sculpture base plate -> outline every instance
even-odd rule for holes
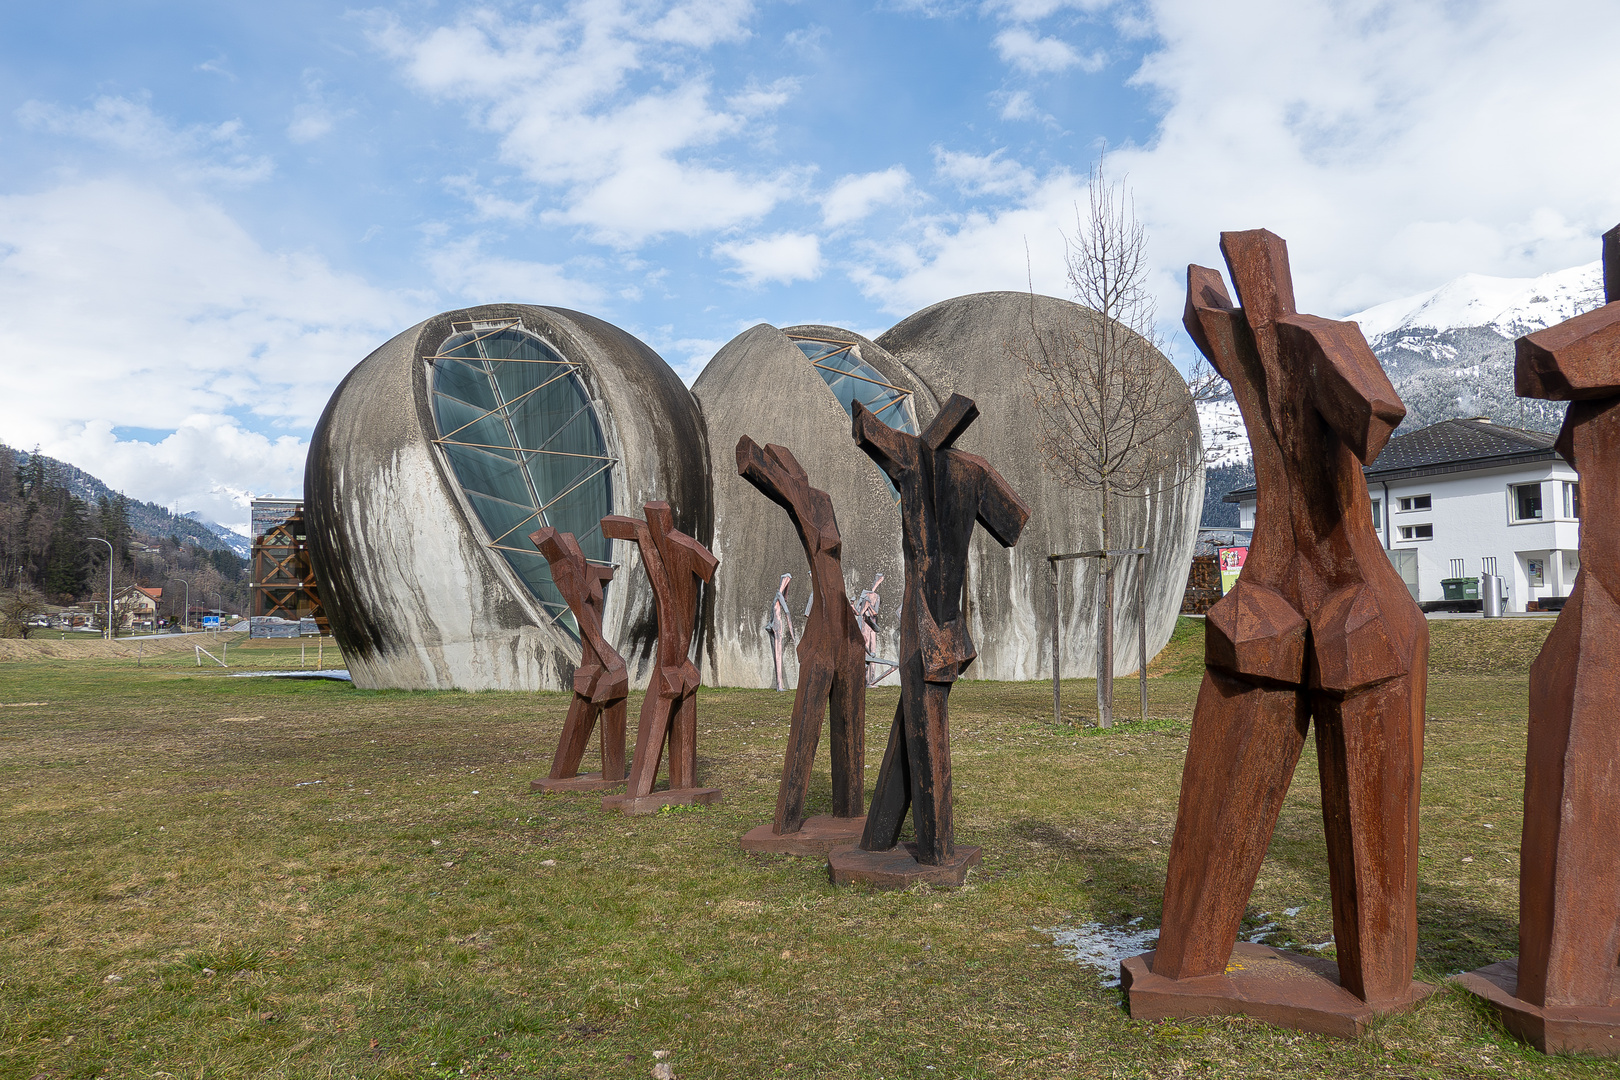
[[[1599,1006],[1539,1006],[1516,997],[1519,961],[1515,958],[1455,976],[1451,981],[1485,1001],[1511,1033],[1546,1054],[1582,1053],[1608,1058],[1620,1058],[1620,1008]]]
[[[600,771],[561,779],[554,779],[549,777],[531,781],[530,792],[563,792],[600,791],[622,786],[627,782],[627,777],[622,777],[616,780],[604,780]]]
[[[764,824],[749,831],[741,839],[741,845],[745,851],[758,854],[781,854],[807,856],[827,855],[833,848],[858,843],[864,831],[865,817],[838,817],[830,815],[816,815],[805,820],[799,831],[791,833],[774,833],[774,823]]]
[[[1338,985],[1337,963],[1324,958],[1304,956],[1257,944],[1240,942],[1235,945],[1225,974],[1175,980],[1155,975],[1151,969],[1154,951],[1121,961],[1121,979],[1132,1018],[1150,1020],[1218,1015],[1246,1015],[1279,1026],[1312,1033],[1348,1038],[1358,1037],[1375,1017],[1405,1011],[1438,988],[1415,980],[1400,1000],[1376,1008]]]
[[[834,885],[847,885],[860,882],[881,890],[902,890],[919,883],[925,883],[938,887],[961,887],[965,882],[968,869],[981,863],[983,855],[979,846],[957,846],[951,859],[944,863],[933,865],[919,863],[915,857],[917,844],[906,843],[886,851],[866,851],[855,845],[834,848],[828,854],[828,873]]]
[[[684,788],[680,789],[656,790],[646,796],[635,796],[627,794],[605,796],[600,804],[603,811],[618,811],[628,816],[641,816],[657,813],[663,806],[678,805],[712,805],[721,802],[722,793],[720,788]]]

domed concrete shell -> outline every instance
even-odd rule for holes
[[[1026,385],[1023,367],[1012,351],[1031,332],[1031,315],[1038,330],[1056,326],[1066,319],[1099,317],[1094,312],[1065,300],[1014,292],[989,292],[953,298],[915,313],[876,339],[939,402],[958,392],[975,400],[982,416],[956,445],[987,458],[1031,508],[1032,515],[1015,549],[1003,549],[980,530],[971,546],[967,592],[971,634],[980,652],[967,678],[1022,680],[1051,677],[1052,593],[1047,555],[1100,548],[1100,497],[1095,490],[1066,488],[1044,465],[1039,443],[1040,424]],[[1147,650],[1150,658],[1168,642],[1183,597],[1202,504],[1204,483],[1200,429],[1183,381],[1163,356],[1154,352],[1155,362],[1170,368],[1165,406],[1185,406],[1185,421],[1161,437],[1159,448],[1167,462],[1157,493],[1151,499],[1117,498],[1111,548],[1147,547]],[[1096,559],[1066,562],[1061,566],[1062,677],[1095,675]],[[1127,559],[1116,577],[1115,670],[1117,675],[1137,670],[1136,559]]]
[[[853,443],[850,417],[809,360],[789,339],[788,333],[857,343],[861,359],[894,385],[912,391],[919,420],[937,410],[927,390],[875,343],[847,330],[824,326],[796,326],[784,331],[763,323],[734,338],[709,362],[693,386],[708,427],[712,457],[715,518],[713,551],[721,561],[714,583],[713,642],[701,671],[711,684],[760,687],[774,685],[772,654],[763,624],[783,572],[795,575],[788,594],[797,628],[802,628],[811,585],[804,550],[787,513],[736,474],[735,446],[744,433],[761,445],[777,443],[791,450],[815,486],[830,493],[840,529],[846,589],[854,600],[880,570],[885,574],[879,623],[881,654],[893,658],[898,647],[898,610],[904,585],[898,508],[879,468]],[[791,643],[784,653],[790,680],[797,678],[797,664]]]
[[[443,313],[400,333],[361,362],[336,389],[312,437],[305,478],[306,519],[312,560],[325,607],[356,684],[366,688],[566,690],[581,652],[573,636],[550,620],[490,542],[435,438],[424,360],[453,333],[451,322],[518,319],[578,366],[611,457],[612,512],[639,515],[646,500],[669,500],[678,528],[708,544],[713,524],[707,439],[695,400],[668,365],[646,344],[602,320],[565,308],[496,304]],[[613,542],[618,571],[608,588],[603,631],[621,650],[640,686],[649,678],[657,632],[651,594],[634,544]]]

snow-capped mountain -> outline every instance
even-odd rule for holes
[[[1226,396],[1222,399],[1197,401],[1196,408],[1204,444],[1206,468],[1245,462],[1252,456],[1244,423],[1235,400]]]
[[[252,540],[237,531],[204,518],[193,510],[181,516],[196,522],[222,541],[236,554],[244,558],[250,558],[252,554]]]
[[[1358,323],[1409,411],[1396,434],[1403,434],[1448,419],[1484,416],[1508,426],[1556,432],[1562,421],[1565,404],[1516,398],[1513,391],[1514,339],[1552,325],[1603,304],[1602,264],[1595,262],[1531,278],[1501,278],[1469,273],[1435,289],[1371,307],[1347,318]],[[1235,404],[1229,399],[1198,403],[1208,467],[1248,461],[1248,438]]]
[[[1592,263],[1531,278],[1500,278],[1470,273],[1428,292],[1378,305],[1353,315],[1409,410],[1400,431],[1411,431],[1446,419],[1480,416],[1511,426],[1554,432],[1562,422],[1564,404],[1522,399],[1513,394],[1514,339],[1550,326],[1603,303],[1601,263]]]
[[[1383,343],[1395,343],[1407,334],[1424,334],[1486,327],[1509,340],[1556,324],[1602,303],[1602,267],[1599,261],[1533,278],[1501,278],[1469,273],[1428,292],[1380,304],[1348,317],[1357,322],[1375,350]]]

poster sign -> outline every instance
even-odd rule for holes
[[[1248,548],[1244,547],[1224,547],[1218,549],[1222,594],[1226,595],[1238,579],[1246,559]]]
[[[1526,562],[1528,584],[1533,587],[1543,587],[1545,583],[1545,576],[1544,572],[1545,560],[1538,558],[1528,558]]]

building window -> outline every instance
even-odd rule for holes
[[[1429,523],[1413,525],[1398,526],[1399,538],[1404,541],[1433,540],[1433,526]]]
[[[1514,521],[1528,521],[1541,520],[1543,516],[1542,507],[1542,492],[1540,483],[1513,486],[1511,490]]]
[[[919,433],[910,391],[892,384],[862,358],[859,343],[849,341],[790,335],[790,339],[811,363],[847,413],[853,416],[853,403],[859,401],[871,413],[890,427],[912,435]],[[897,503],[900,495],[884,473],[883,479]]]
[[[1580,499],[1579,484],[1575,482],[1564,482],[1562,486],[1563,492],[1563,514],[1564,518],[1578,519],[1580,515]]]
[[[608,562],[612,544],[600,533],[599,518],[612,512],[611,459],[598,419],[577,367],[516,320],[491,324],[455,324],[455,332],[430,358],[430,394],[438,438],[456,477],[491,541],[551,618],[577,633],[570,610],[551,578],[549,565],[527,538],[544,524],[575,534],[587,559]]]
[[[1372,500],[1371,504],[1372,524],[1374,531],[1382,529],[1381,516],[1381,500]]]
[[[1430,494],[1398,497],[1398,512],[1405,512],[1427,510],[1432,509],[1432,501]]]

